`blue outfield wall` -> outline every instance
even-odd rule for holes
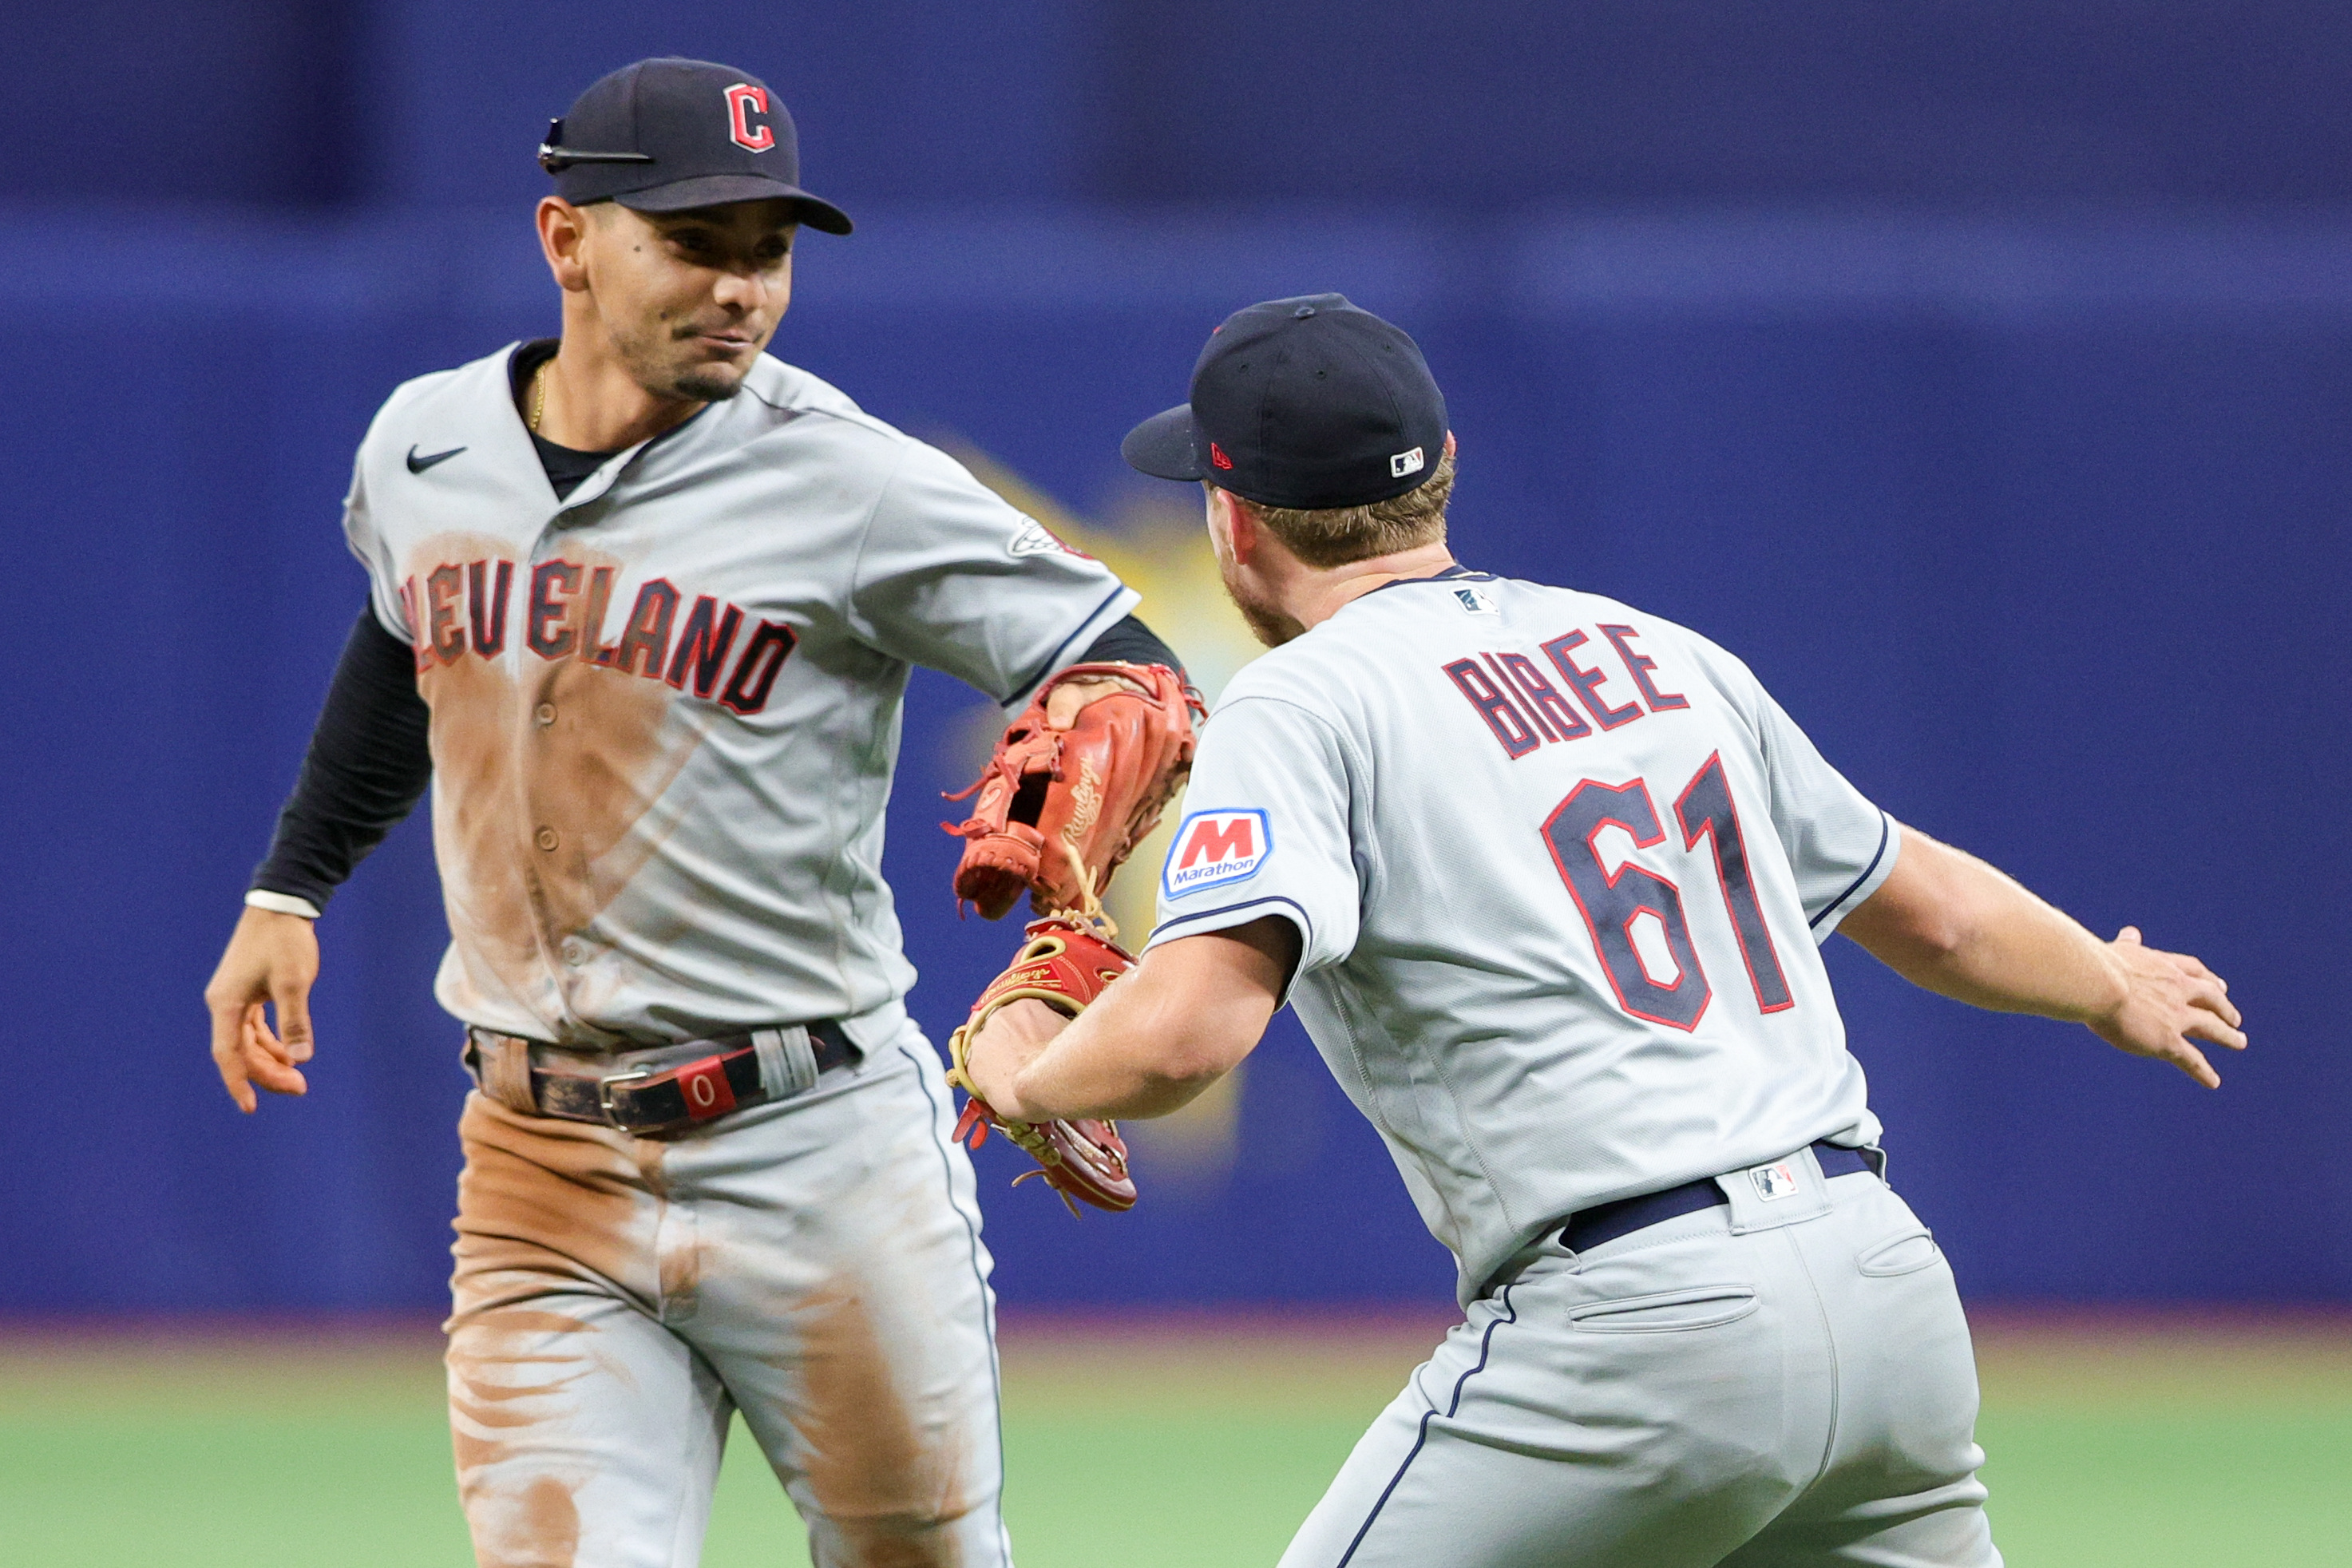
[[[1448,392],[1465,457],[1454,521],[1459,554],[1482,567],[1599,589],[1703,629],[1743,655],[1850,775],[1903,818],[1983,854],[2104,931],[2131,921],[2229,976],[2258,1043],[2216,1096],[2054,1024],[1986,1016],[1909,991],[1840,940],[1831,960],[1894,1150],[1894,1172],[1979,1297],[2098,1300],[2352,1300],[2352,1174],[2327,1154],[2349,1118],[2346,789],[2352,436],[2352,223],[1965,223],[1865,216],[1533,217],[1467,230],[1328,209],[1138,219],[882,207],[846,242],[810,237],[778,348],[905,426],[966,439],[1085,519],[1111,519],[1151,491],[1118,466],[1117,437],[1178,396],[1206,328],[1251,299],[1335,287],[1414,330]],[[443,932],[422,821],[401,829],[328,915],[314,1093],[240,1119],[213,1081],[199,998],[362,591],[336,524],[352,447],[397,381],[551,329],[554,302],[519,214],[273,225],[247,216],[0,212],[0,384],[14,389],[0,498],[19,574],[18,646],[58,656],[6,699],[0,869],[9,888],[0,1010],[17,1089],[0,1240],[0,1310],[429,1307],[441,1294],[455,1163],[456,1033],[426,992]],[[1450,1279],[1380,1150],[1286,1017],[1247,1076],[1231,1172],[1158,1183],[1133,1215],[1074,1222],[992,1148],[981,1158],[1000,1287],[1010,1302],[1442,1300]],[[922,982],[911,1005],[940,1038],[1007,950],[1010,930],[952,919],[936,791],[963,783],[973,693],[926,676],[913,689],[889,864]]]

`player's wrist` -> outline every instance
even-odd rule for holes
[[[320,917],[321,911],[309,900],[295,895],[257,889],[248,890],[243,900],[246,907],[299,918],[314,921]]]

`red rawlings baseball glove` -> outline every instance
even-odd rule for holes
[[[1167,666],[1084,662],[1066,668],[1048,680],[1003,736],[979,780],[950,799],[978,797],[966,822],[942,827],[969,840],[952,884],[959,902],[970,900],[991,921],[1007,914],[1025,888],[1041,917],[1071,912],[1094,920],[1110,874],[1156,826],[1163,809],[1189,772],[1195,743],[1193,716],[1203,711],[1199,698]],[[1047,719],[1052,693],[1070,682],[1108,679],[1123,682],[1123,689],[1094,699],[1079,710],[1068,729],[1055,729]]]
[[[1075,1199],[1118,1213],[1134,1207],[1138,1193],[1128,1170],[1128,1151],[1113,1122],[1090,1119],[1029,1123],[999,1117],[974,1091],[965,1070],[969,1045],[997,1010],[1015,1000],[1034,999],[1075,1018],[1135,962],[1129,953],[1075,920],[1047,917],[1028,923],[1024,942],[1011,966],[984,989],[965,1023],[950,1035],[949,1081],[969,1095],[953,1135],[976,1151],[994,1127],[1037,1161],[1041,1168],[1015,1179],[1015,1184],[1041,1175],[1076,1214]]]

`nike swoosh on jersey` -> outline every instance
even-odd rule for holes
[[[413,474],[419,474],[467,450],[467,447],[462,446],[435,454],[420,457],[416,447],[413,444],[405,458],[407,468]]]

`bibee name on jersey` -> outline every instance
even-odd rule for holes
[[[1163,889],[1171,898],[1239,881],[1256,874],[1273,850],[1266,811],[1253,809],[1196,812],[1187,815],[1178,829],[1163,873]]]
[[[518,631],[527,650],[548,662],[572,658],[655,679],[747,717],[763,710],[799,637],[786,623],[761,619],[748,636],[740,636],[748,616],[740,606],[698,595],[677,625],[684,595],[667,579],[656,577],[639,587],[616,639],[603,640],[616,573],[612,566],[587,567],[560,558],[541,563],[529,572]],[[440,563],[429,573],[406,579],[398,590],[419,672],[456,663],[468,653],[492,660],[505,652],[518,568],[512,560]]]
[[[1442,667],[1453,684],[1478,712],[1510,758],[1516,760],[1548,743],[1570,742],[1634,721],[1650,712],[1689,708],[1686,697],[1661,689],[1654,679],[1655,661],[1634,646],[1640,632],[1629,624],[1601,624],[1595,629],[1614,647],[1640,697],[1617,703],[1603,689],[1615,673],[1589,651],[1593,640],[1585,629],[1570,630],[1538,644],[1559,685],[1522,651],[1488,651],[1454,659]],[[1576,696],[1571,702],[1561,688]]]

